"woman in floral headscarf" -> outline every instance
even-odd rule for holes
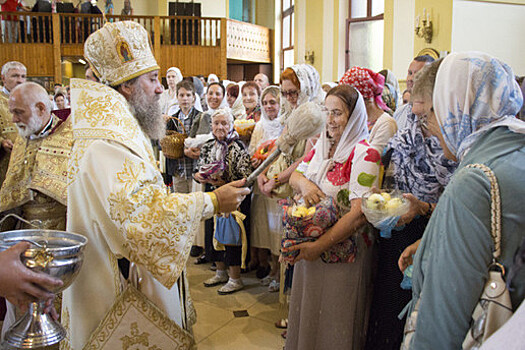
[[[398,227],[385,235],[384,230],[378,239],[378,268],[374,284],[374,294],[370,312],[369,328],[367,334],[366,350],[399,350],[403,337],[404,320],[397,317],[411,298],[411,291],[400,288],[404,276],[398,269],[399,253],[421,238],[430,218],[432,208],[435,206],[449,181],[458,163],[446,158],[437,138],[430,134],[414,113],[409,113],[407,127],[397,132],[386,146],[382,160],[385,170],[385,176],[382,187],[400,190],[411,203],[410,213],[402,217],[399,222],[403,227]]]
[[[369,143],[381,153],[388,142],[398,129],[395,120],[386,112],[390,110],[383,101],[381,96],[384,86],[385,78],[380,74],[366,68],[357,67],[353,67],[345,73],[340,80],[340,84],[344,84],[353,86],[361,93],[364,98],[368,117],[368,127],[370,134],[369,139]]]
[[[203,145],[196,167],[195,179],[201,183],[211,185],[212,189],[228,182],[248,177],[253,170],[250,161],[250,157],[233,126],[233,116],[229,110],[223,109],[218,109],[211,116],[211,124],[213,139]],[[240,277],[241,267],[246,256],[247,245],[243,243],[243,246],[225,245],[224,251],[215,250],[215,244],[207,251],[208,258],[216,263],[217,269],[215,275],[204,282],[205,288],[227,283],[218,290],[218,294],[222,295],[234,293],[244,287]],[[250,197],[248,197],[242,202],[239,210],[245,215],[249,214]],[[244,226],[246,230],[246,236],[249,236],[249,219],[245,218]],[[215,229],[215,238],[219,233],[220,227],[218,224]]]
[[[523,200],[525,193],[525,169],[525,123],[514,117],[523,103],[523,98],[510,67],[492,56],[478,52],[452,53],[442,61],[433,62],[419,72],[413,90],[413,107],[422,109],[419,114],[426,117],[425,123],[432,134],[437,136],[447,157],[460,162],[457,170],[440,198],[414,258],[413,285],[413,297],[408,309],[410,318],[405,327],[405,348],[416,349],[460,349],[470,326],[472,313],[482,293],[493,257],[494,244],[491,235],[491,188],[489,180],[481,170],[466,167],[471,164],[484,164],[495,173],[501,197],[501,242],[498,262],[508,269],[513,263],[514,255],[525,238],[525,216],[523,212]],[[509,288],[513,310],[525,299],[525,271],[521,270],[509,283]],[[413,251],[403,253],[400,263],[404,267],[409,261]],[[414,310],[418,299],[420,304],[416,322]]]

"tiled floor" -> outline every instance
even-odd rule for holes
[[[193,299],[197,313],[197,322],[193,328],[198,350],[219,350],[226,349],[231,350],[268,349],[279,350],[283,348],[285,340],[281,338],[282,330],[275,328],[274,323],[283,316],[278,300],[278,293],[269,293],[266,286],[261,286],[254,272],[241,275],[246,288],[236,293],[222,296],[217,294],[217,289],[221,286],[208,288],[203,286],[203,281],[215,274],[209,268],[210,264],[194,265],[192,257],[188,263],[187,269],[191,295]],[[248,317],[235,317],[232,311],[239,311],[245,309],[248,313]]]

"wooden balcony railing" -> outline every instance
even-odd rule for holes
[[[111,15],[106,17],[107,21],[116,22],[126,20],[131,20],[140,23],[149,33],[154,53],[162,69],[172,66],[179,66],[186,75],[206,74],[214,72],[225,78],[227,73],[227,59],[266,63],[270,63],[270,32],[268,28],[223,18],[215,18],[172,16],[123,16]],[[83,45],[89,35],[103,26],[105,20],[101,15],[79,14],[61,14],[22,12],[11,13],[0,12],[4,22],[0,29],[0,63],[12,60],[19,60],[28,66],[28,75],[41,76],[54,76],[57,81],[61,80],[61,57],[83,57]]]

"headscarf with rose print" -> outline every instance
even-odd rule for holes
[[[376,73],[369,69],[355,66],[350,69],[344,74],[340,80],[340,84],[350,85],[356,88],[365,99],[374,99],[378,106],[385,111],[391,111],[381,98],[384,87],[385,79],[380,73]]]

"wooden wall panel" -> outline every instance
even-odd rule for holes
[[[220,47],[183,46],[161,46],[161,52],[159,64],[161,68],[161,75],[164,76],[167,69],[173,66],[178,67],[181,69],[183,76],[206,75],[213,73],[220,75],[221,63],[221,52]],[[220,76],[221,79],[226,79],[226,76]]]
[[[27,72],[28,76],[54,76],[53,45],[51,44],[0,44],[0,66],[7,62],[15,60],[23,63],[27,68]]]
[[[240,61],[258,63],[271,63],[271,32],[268,28],[223,18],[171,17],[133,16],[132,19],[142,24],[149,33],[153,44],[154,53],[161,67],[161,76],[165,76],[166,70],[173,65],[180,68],[184,76],[215,73],[222,79],[226,79],[228,58]],[[65,57],[83,57],[83,40],[91,32],[99,28],[102,23],[102,16],[75,14],[65,14],[41,15],[27,14],[33,17],[29,23],[33,23],[30,30],[37,31],[25,38],[26,42],[13,44],[0,42],[0,64],[16,59],[27,65],[29,76],[49,76],[58,81],[62,80],[61,60]],[[36,36],[40,27],[36,26],[41,17],[48,23],[52,37],[45,42],[45,37]],[[110,16],[114,21],[123,20],[118,16]]]
[[[84,45],[82,44],[62,44],[61,47],[62,56],[77,56],[81,57],[84,56]]]

